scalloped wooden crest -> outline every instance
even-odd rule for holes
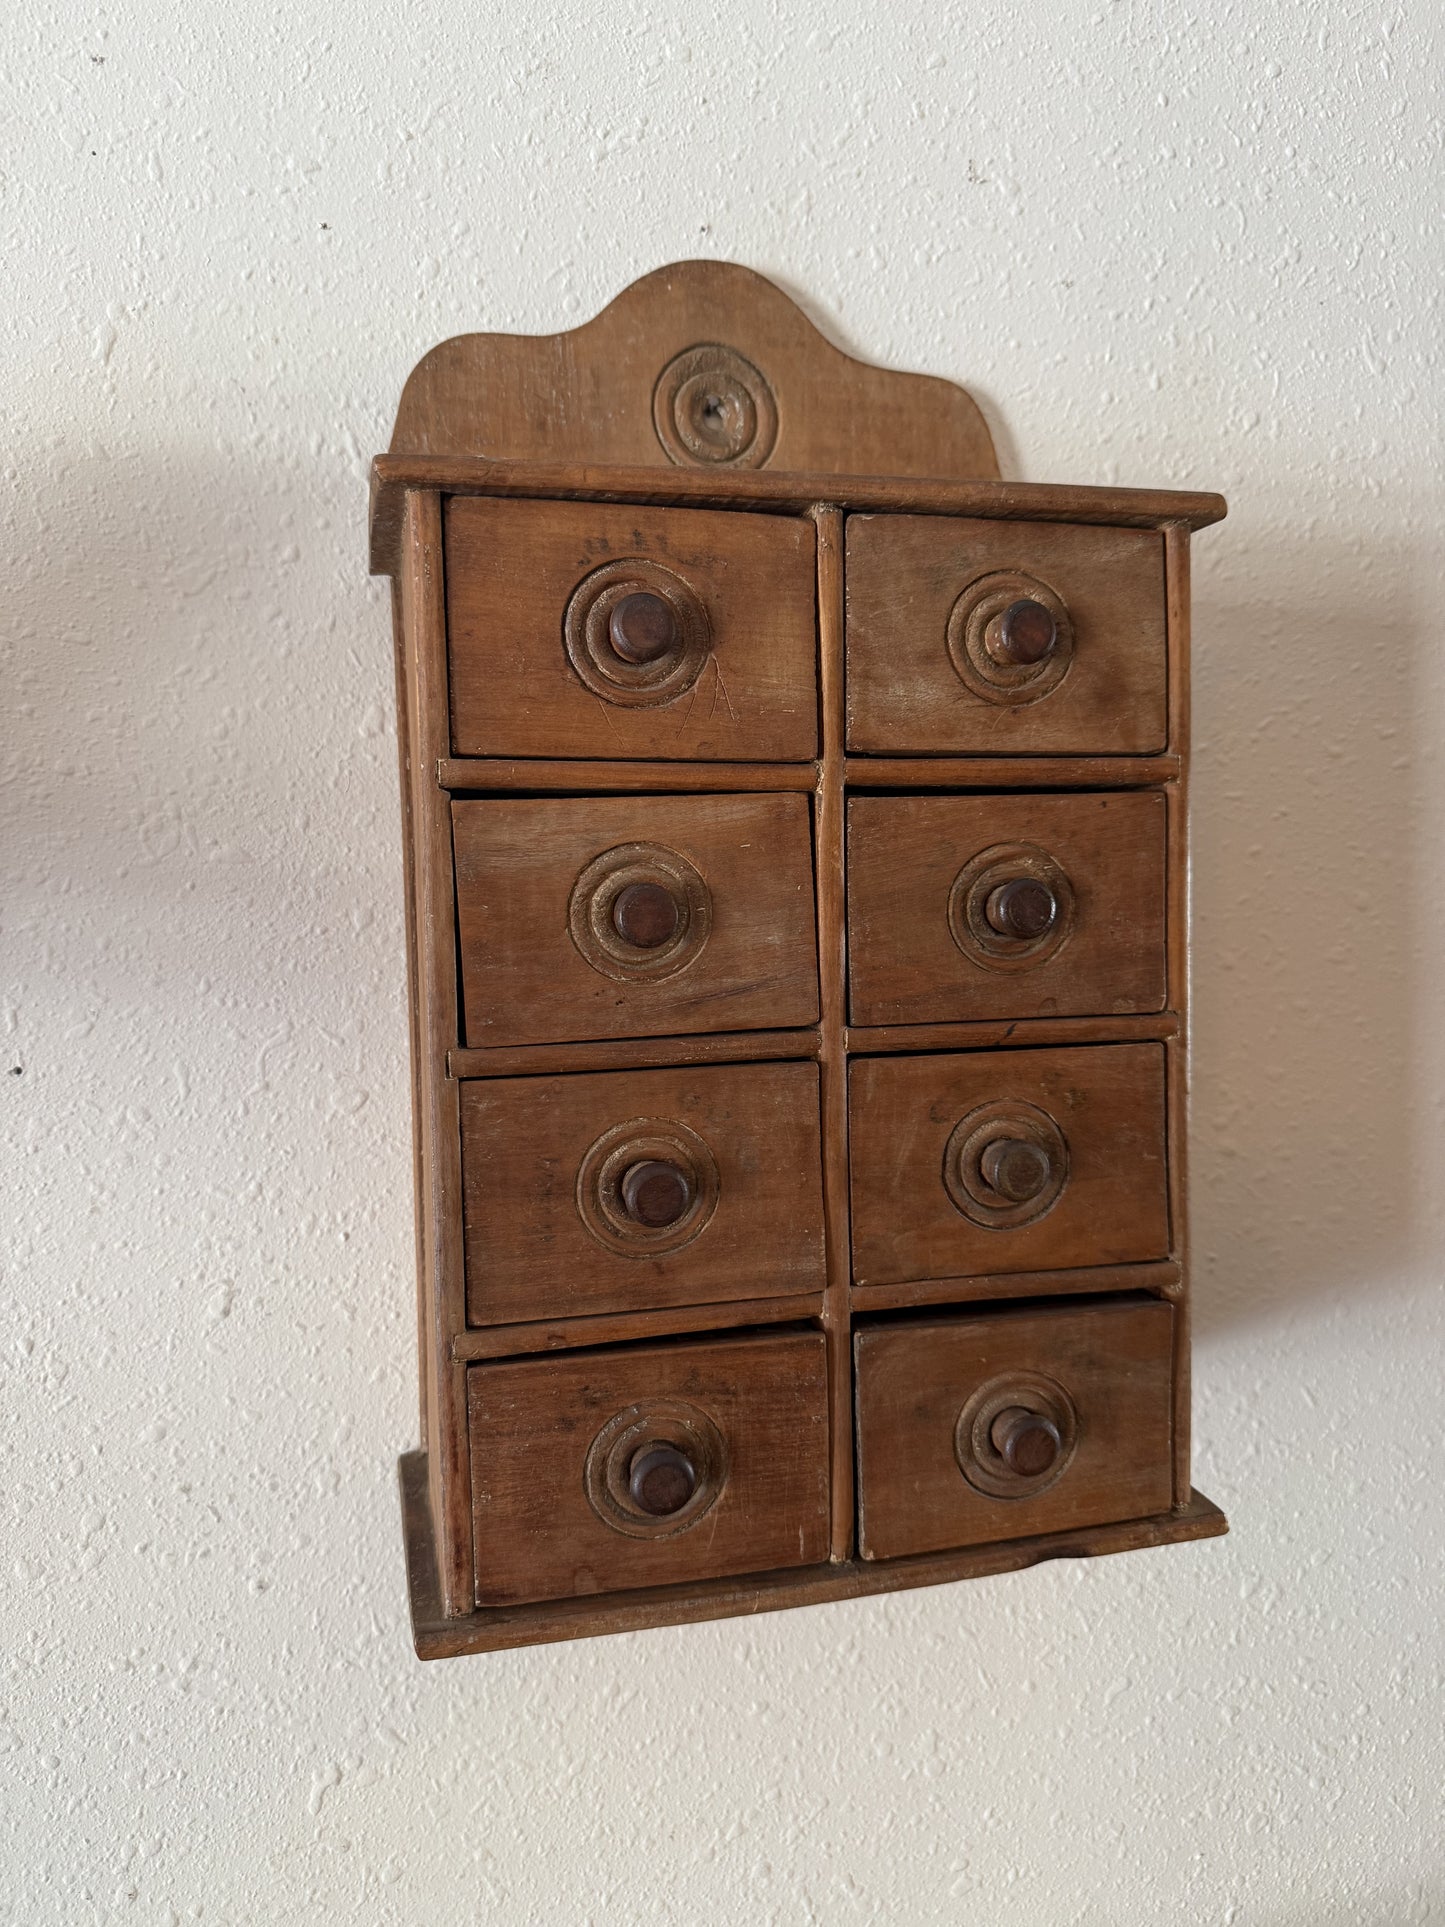
[[[993,479],[1000,474],[989,430],[968,391],[942,378],[897,372],[860,362],[833,346],[780,288],[746,267],[714,261],[686,261],[658,269],[630,285],[590,322],[556,335],[469,334],[453,338],[428,351],[405,383],[391,443],[392,455],[723,469],[767,469],[843,475]]]

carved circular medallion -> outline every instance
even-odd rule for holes
[[[647,1258],[674,1252],[691,1243],[709,1224],[720,1199],[720,1176],[708,1143],[686,1125],[670,1120],[636,1118],[614,1125],[591,1145],[578,1168],[575,1199],[580,1218],[591,1236],[607,1250],[626,1257]],[[660,1223],[651,1220],[662,1214],[647,1211],[637,1183],[628,1180],[652,1165],[664,1166],[676,1175],[672,1200],[683,1207]],[[655,1181],[655,1191],[663,1192],[663,1184]]]
[[[1033,1497],[1051,1487],[1069,1466],[1078,1441],[1078,1415],[1072,1400],[1061,1385],[1044,1375],[1018,1372],[1000,1375],[980,1386],[963,1406],[955,1426],[954,1455],[964,1478],[980,1493],[1002,1499]]]
[[[726,466],[754,468],[764,466],[773,451],[778,426],[777,406],[770,386],[761,371],[734,350],[721,344],[700,344],[677,355],[663,371],[654,390],[653,413],[657,436],[670,460],[679,466]]]
[[[634,708],[661,707],[693,689],[712,649],[712,629],[706,607],[692,587],[678,574],[646,558],[629,558],[608,563],[590,572],[574,589],[564,614],[563,641],[571,665],[588,689],[613,705]]]
[[[942,1178],[950,1199],[963,1216],[983,1228],[1013,1229],[1040,1220],[1056,1204],[1069,1178],[1068,1144],[1056,1121],[1045,1111],[1020,1099],[996,1100],[971,1111],[954,1127],[944,1150]]]
[[[569,930],[575,946],[590,966],[617,982],[654,982],[671,978],[694,963],[710,935],[712,915],[711,895],[700,873],[686,858],[660,845],[637,843],[616,846],[598,856],[584,868],[574,885],[569,905]],[[672,919],[656,914],[664,896],[671,901]]]
[[[997,844],[975,855],[959,872],[950,889],[947,912],[950,934],[961,953],[984,968],[1007,970],[1028,968],[1053,956],[1069,938],[1075,921],[1075,897],[1068,877],[1056,860],[1035,844]]]
[[[954,670],[973,693],[989,703],[1018,707],[1038,701],[1058,686],[1070,669],[1074,652],[1074,629],[1065,603],[1050,586],[1023,571],[1003,571],[979,577],[965,587],[953,605],[947,625],[947,648]]]
[[[614,1415],[593,1439],[584,1467],[584,1488],[591,1507],[604,1524],[627,1536],[649,1539],[668,1538],[691,1528],[714,1506],[725,1486],[729,1469],[725,1441],[716,1423],[701,1408],[681,1399],[655,1399],[637,1403]],[[678,1482],[667,1496],[669,1509],[660,1513],[648,1510],[645,1455],[657,1454],[658,1448],[672,1448],[667,1457],[684,1459],[692,1490],[683,1498],[687,1479]]]

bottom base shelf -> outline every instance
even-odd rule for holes
[[[1219,1536],[1229,1529],[1224,1513],[1196,1490],[1185,1509],[1161,1516],[889,1561],[857,1561],[624,1593],[598,1594],[515,1607],[481,1609],[453,1619],[443,1616],[440,1605],[424,1452],[413,1452],[400,1458],[399,1469],[413,1635],[417,1656],[426,1660],[772,1611],[1021,1570],[1052,1559],[1097,1556]]]

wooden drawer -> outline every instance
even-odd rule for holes
[[[473,1366],[468,1375],[477,1602],[497,1606],[819,1563],[828,1555],[828,1425],[823,1336],[809,1333],[615,1349]]]
[[[812,523],[791,516],[451,497],[445,511],[446,577],[453,753],[460,756],[761,760],[807,760],[817,753],[815,536]]]
[[[865,1285],[1154,1261],[1169,1255],[1165,1143],[1165,1059],[1162,1045],[1150,1043],[859,1059],[850,1066],[849,1098],[854,1281]]]
[[[1163,750],[1167,739],[1167,674],[1163,538],[1154,530],[1017,523],[934,517],[855,515],[848,520],[846,541],[848,746],[860,752],[1144,754]]]
[[[1171,1308],[1161,1301],[1113,1300],[1068,1307],[922,1319],[864,1328],[855,1334],[860,1553],[864,1559],[882,1559],[1163,1514],[1171,1507]]]
[[[793,795],[458,801],[452,807],[466,1040],[472,1046],[797,1026],[817,1021],[818,999],[809,799]]]
[[[1157,791],[1100,794],[855,797],[849,802],[847,863],[850,1015],[854,1025],[1158,1011],[1165,1004],[1165,798]]]
[[[824,1280],[817,1068],[811,1063],[779,1063],[473,1081],[461,1093],[463,1211],[469,1324],[477,1325],[821,1292]]]

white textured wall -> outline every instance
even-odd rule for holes
[[[1380,1927],[1442,1919],[1442,1184],[1440,456],[1438,6],[989,0],[973,4],[430,5],[22,0],[1,28],[5,533],[4,1236],[0,1922],[295,1923],[955,1923]],[[365,578],[365,474],[412,361],[450,332],[570,326],[643,270],[690,253],[740,259],[780,278],[855,353],[969,382],[988,408],[1009,474],[1222,488],[1233,514],[1197,544],[1197,1480],[1235,1519],[1227,1541],[784,1616],[419,1668],[408,1649],[392,1460],[415,1437],[403,943],[386,593]]]

